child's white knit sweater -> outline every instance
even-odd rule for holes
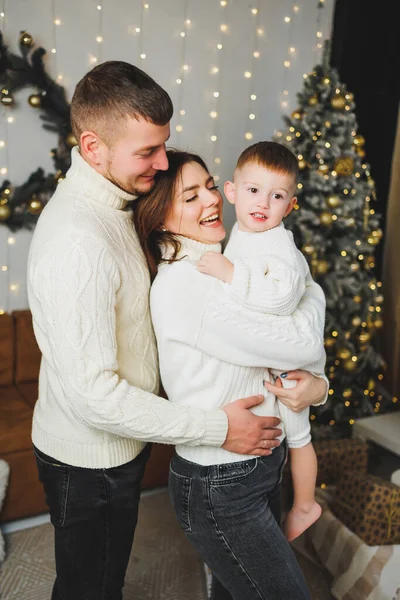
[[[320,287],[307,275],[305,282],[305,291],[296,309],[285,316],[254,311],[254,304],[243,291],[252,289],[253,269],[238,269],[235,277],[240,277],[240,285],[229,285],[198,271],[196,263],[207,250],[220,251],[220,245],[210,246],[180,236],[182,261],[161,265],[151,290],[151,313],[157,339],[162,382],[171,402],[182,407],[192,406],[215,410],[239,398],[255,394],[264,394],[266,400],[252,411],[260,415],[279,416],[278,403],[273,395],[267,393],[262,380],[270,380],[268,367],[283,370],[295,369],[301,366],[314,373],[322,373],[325,360],[322,335],[325,312],[325,299]],[[195,448],[180,443],[175,449],[183,458],[204,465],[242,461],[249,457],[228,452],[221,448],[203,446]],[[242,291],[241,302],[237,296],[238,290]],[[280,301],[286,305],[287,299]]]
[[[149,305],[150,280],[146,262],[128,212],[122,210],[134,197],[122,191],[91,168],[75,148],[72,152],[72,166],[41,215],[32,240],[28,264],[28,291],[35,333],[42,355],[39,383],[39,399],[35,406],[32,435],[33,443],[43,452],[71,465],[93,468],[108,468],[126,463],[138,455],[147,441],[170,443],[201,444],[221,446],[227,435],[227,416],[218,407],[208,412],[193,406],[182,408],[156,396],[159,384],[156,344],[150,318]]]
[[[234,273],[231,290],[238,302],[244,302],[256,311],[278,315],[287,315],[293,313],[305,291],[307,277],[311,277],[307,261],[296,246],[291,232],[285,229],[283,221],[277,227],[263,232],[244,232],[239,230],[238,223],[234,226],[224,254],[234,265]],[[296,414],[282,403],[278,402],[279,414],[284,424],[289,448],[302,447],[311,441],[309,414],[309,408]],[[296,381],[282,379],[283,387],[295,387]],[[308,370],[307,359],[302,363],[299,355],[298,368]],[[282,369],[270,369],[276,377],[281,373]],[[321,369],[325,364],[325,351],[321,355]],[[322,339],[324,330],[322,321],[320,333]]]

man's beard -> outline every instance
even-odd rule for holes
[[[119,180],[112,174],[110,162],[107,166],[106,171],[104,175],[108,180],[120,189],[129,194],[137,196],[145,195],[151,191],[154,186],[154,179],[151,183],[151,185],[148,183],[146,187],[144,187],[147,184],[143,184],[143,187],[137,181],[138,177],[133,181],[124,183]]]

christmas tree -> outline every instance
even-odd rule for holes
[[[312,411],[311,420],[327,435],[327,427],[331,427],[332,436],[350,435],[355,418],[395,409],[397,399],[392,399],[383,388],[384,360],[374,346],[376,332],[383,326],[381,282],[376,279],[374,252],[382,237],[382,231],[373,205],[376,200],[375,185],[370,173],[370,166],[365,162],[364,139],[357,131],[354,97],[339,80],[338,72],[329,65],[330,46],[326,42],[322,62],[305,78],[303,90],[298,95],[298,109],[284,119],[287,129],[277,133],[276,140],[286,145],[298,157],[299,177],[296,209],[286,220],[287,227],[292,230],[297,244],[307,258],[313,277],[325,291],[327,306],[325,336],[327,359],[326,372],[330,380],[329,398],[325,405]]]

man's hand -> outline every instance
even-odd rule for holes
[[[258,455],[266,456],[272,453],[271,449],[280,445],[280,442],[276,438],[280,436],[283,431],[274,428],[280,424],[280,419],[275,417],[262,417],[254,415],[249,409],[263,402],[264,397],[260,395],[241,399],[229,404],[223,408],[228,417],[228,433],[225,442],[222,447],[228,451],[241,454]]]
[[[234,270],[234,266],[223,254],[209,251],[204,254],[198,262],[198,268],[200,272],[210,275],[225,282],[230,284],[232,281]]]
[[[306,371],[298,370],[288,372],[286,380],[297,380],[297,386],[291,389],[283,388],[279,377],[273,386],[272,383],[265,381],[264,384],[267,390],[273,394],[284,404],[293,411],[297,413],[302,411],[312,405],[322,402],[327,392],[327,385],[324,379],[317,377]]]

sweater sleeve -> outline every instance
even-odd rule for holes
[[[152,291],[152,315],[156,328],[162,328],[163,334],[173,340],[185,343],[221,360],[242,366],[276,368],[282,370],[299,369],[307,365],[309,370],[315,372],[323,372],[324,354],[321,332],[323,329],[325,301],[322,289],[308,276],[306,280],[305,292],[296,310],[290,315],[282,316],[258,313],[234,301],[226,285],[220,281],[198,272],[196,266],[187,261],[182,261],[169,266],[156,278]]]
[[[266,232],[250,234],[247,238],[247,243],[250,247],[251,257],[246,256],[246,242],[240,250],[240,257],[233,260],[234,272],[232,281],[228,289],[237,300],[252,309],[260,312],[281,315],[289,315],[294,311],[305,291],[305,277],[307,272],[298,256],[299,252],[294,242],[291,232],[286,231],[282,224]]]
[[[64,252],[44,252],[31,264],[29,269],[30,301],[36,335],[40,349],[51,368],[56,371],[71,408],[79,422],[126,437],[163,443],[220,446],[224,443],[228,428],[227,417],[223,411],[206,412],[198,408],[176,406],[164,399],[131,385],[118,374],[116,331],[116,298],[120,284],[120,275],[117,265],[106,249],[93,239],[82,243],[74,239],[65,244]],[[41,311],[41,318],[35,322],[35,315]],[[37,322],[44,323],[40,328]]]

